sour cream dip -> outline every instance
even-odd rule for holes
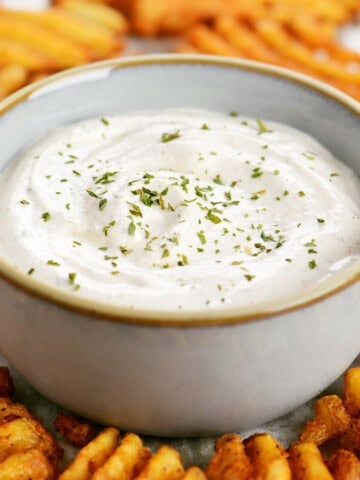
[[[360,257],[360,183],[355,174],[310,136],[287,126],[265,120],[240,117],[235,111],[228,114],[192,109],[137,112],[87,120],[50,131],[0,174],[0,255],[19,269],[45,283],[86,298],[124,307],[165,311],[197,311],[210,309],[243,308],[275,302],[304,294]]]

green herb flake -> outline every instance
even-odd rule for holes
[[[51,218],[51,214],[48,212],[44,212],[41,216],[41,217],[44,222],[48,222]]]
[[[169,257],[170,253],[169,249],[168,248],[164,248],[162,254],[162,258],[166,258]]]
[[[96,198],[100,198],[99,197],[96,193],[91,190],[87,189],[89,190],[86,190],[86,191],[90,197]]]
[[[47,261],[47,265],[54,266],[60,266],[60,264],[59,263],[55,261],[50,259],[50,260]]]
[[[315,269],[317,266],[316,261],[314,260],[312,260],[308,262],[308,265],[311,270]]]
[[[164,132],[161,137],[161,141],[162,143],[166,143],[174,140],[180,137],[181,137],[179,130],[176,131],[172,133]]]
[[[35,267],[34,269],[33,267],[29,269],[27,273],[28,275],[32,275],[35,271]]]
[[[263,173],[260,168],[261,167],[257,167],[252,170],[252,174],[251,177],[254,178],[258,178],[262,176],[263,174]]]
[[[109,120],[107,118],[103,117],[102,116],[101,121],[105,126],[109,126]]]
[[[230,117],[234,117],[234,118],[239,116],[238,112],[234,111],[230,111],[229,114]]]
[[[104,226],[102,230],[105,236],[108,236],[108,233],[111,227],[112,228],[116,223],[114,219],[113,221],[111,221],[108,225]]]
[[[70,210],[70,203],[67,203],[65,206],[66,209],[69,210]]]
[[[99,201],[99,205],[98,206],[100,211],[103,211],[105,208],[107,203],[107,199],[102,199]]]
[[[23,200],[20,200],[20,204],[24,205],[28,205],[31,203],[27,200],[25,199],[21,199]]]
[[[128,233],[133,236],[134,236],[136,230],[136,226],[132,218],[131,220],[128,227]]]
[[[68,278],[70,285],[74,285],[75,283],[75,281],[77,274],[73,272],[71,272],[68,274]]]
[[[244,274],[245,279],[250,282],[251,280],[252,282],[253,278],[255,278],[255,275],[248,274]]]
[[[268,129],[268,128],[261,119],[256,119],[256,122],[258,126],[258,133],[259,135],[265,133],[272,133],[272,130]]]
[[[214,214],[212,209],[209,209],[205,217],[207,219],[211,221],[212,223],[217,224],[221,222],[222,221],[220,217],[219,217]]]
[[[298,194],[299,197],[304,197],[306,195],[305,192],[301,191],[299,191]]]
[[[201,231],[197,232],[197,235],[202,245],[206,244],[207,241],[206,238],[204,231]]]
[[[205,123],[204,123],[201,128],[203,130],[210,130],[207,124]]]
[[[325,223],[325,219],[321,218],[317,218],[317,222],[320,223]]]
[[[81,176],[81,173],[80,172],[76,170],[72,170],[72,173],[77,176]]]
[[[213,182],[219,185],[223,185],[223,182],[222,182],[220,174],[218,174],[213,178]]]

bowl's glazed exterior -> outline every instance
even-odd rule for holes
[[[221,314],[173,314],[129,311],[74,297],[26,276],[0,258],[0,349],[17,370],[44,395],[72,411],[102,423],[115,424],[126,430],[155,435],[180,436],[208,435],[250,427],[284,414],[307,400],[323,389],[347,367],[360,351],[360,270],[358,262],[305,296],[247,311],[225,311]],[[197,56],[158,56],[109,61],[66,72],[24,89],[0,104],[0,171],[27,145],[48,129],[83,118],[140,109],[187,106],[226,111],[236,110],[245,115],[267,118],[289,124],[313,135],[360,175],[360,132],[359,104],[334,89],[293,73],[256,63]]]

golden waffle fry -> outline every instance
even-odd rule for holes
[[[242,56],[242,53],[237,49],[230,45],[226,42],[216,33],[206,26],[199,24],[190,31],[188,37],[188,41],[197,49],[204,53],[211,54],[215,54],[229,56]]]
[[[0,464],[0,480],[52,480],[54,477],[54,470],[50,463],[42,452],[34,449],[25,452],[17,453],[8,458]]]
[[[28,22],[36,29],[40,26],[49,30],[50,32],[58,34],[69,40],[76,42],[91,52],[94,58],[109,54],[114,51],[122,47],[120,40],[108,29],[100,25],[87,21],[82,18],[57,7],[53,7],[41,12],[15,11],[3,13],[3,19],[16,19],[21,21]]]
[[[28,77],[28,73],[26,69],[19,65],[10,65],[0,69],[0,100],[4,98],[15,91],[26,83]]]
[[[360,367],[356,367],[348,370],[345,375],[344,400],[343,398],[345,407],[349,413],[353,416],[360,416]]]
[[[335,395],[321,397],[317,402],[315,408],[315,418],[307,424],[301,433],[299,439],[300,442],[313,442],[318,445],[320,445],[326,441],[346,431],[351,423],[351,418],[348,412],[347,412],[341,399]]]
[[[185,473],[181,480],[207,480],[207,478],[204,473],[200,468],[196,467],[190,467]]]
[[[0,57],[5,64],[10,65],[18,65],[30,71],[43,70],[48,71],[54,69],[54,64],[51,59],[45,54],[27,46],[27,45],[2,38],[0,38]]]
[[[354,454],[350,452],[345,450],[340,449],[331,456],[327,462],[327,465],[330,471],[333,476],[334,480],[356,480],[360,478],[360,462],[358,458]]]
[[[57,445],[53,438],[46,430],[39,421],[32,418],[18,418],[4,423],[0,427],[0,463],[12,455],[18,453],[24,452],[31,449],[36,449],[42,452],[50,461],[55,466],[62,455],[62,451]]]
[[[251,478],[252,468],[250,461],[245,452],[245,448],[241,439],[237,434],[227,434],[217,440],[215,447],[216,453],[210,461],[205,472],[208,480],[248,480]]]
[[[303,443],[295,444],[290,449],[289,461],[293,477],[293,480],[333,480],[333,478],[326,466],[321,456],[321,454],[317,446],[311,442],[305,442]]]
[[[88,21],[104,27],[116,33],[122,34],[127,32],[129,26],[127,21],[123,15],[118,11],[113,9],[102,3],[88,2],[81,0],[60,0],[56,3],[66,11]]]
[[[136,480],[180,480],[184,474],[184,470],[179,453],[174,449],[163,444],[157,451],[148,461],[142,471],[136,476]]]
[[[144,465],[144,456],[146,461],[151,454],[149,450],[144,448],[141,440],[137,435],[130,433],[125,435],[118,447],[106,462],[93,475],[92,480],[130,480],[134,477],[140,461],[142,463],[140,471]]]
[[[253,469],[252,480],[270,480],[274,479],[281,480],[291,480],[292,477],[289,465],[287,459],[288,455],[282,446],[269,434],[256,434],[246,440],[245,445],[246,452],[250,459]]]
[[[88,480],[95,471],[101,467],[115,450],[117,443],[119,432],[116,428],[109,427],[104,430],[93,440],[87,445],[79,451],[71,465],[59,476],[58,480]]]
[[[3,15],[3,11],[0,11],[0,39],[10,40],[24,44],[37,50],[50,57],[52,62],[60,69],[87,63],[93,59],[87,48],[67,37],[61,35],[39,25],[35,26],[31,21],[16,17]]]

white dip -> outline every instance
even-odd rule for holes
[[[0,255],[20,269],[42,281],[78,295],[110,304],[141,309],[195,310],[247,307],[278,301],[309,290],[360,257],[360,184],[354,173],[336,159],[314,139],[294,129],[275,123],[219,113],[186,109],[151,111],[88,120],[51,131],[0,175]]]

